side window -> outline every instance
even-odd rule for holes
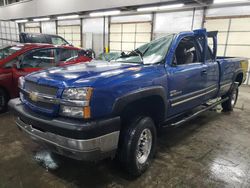
[[[17,63],[18,59],[19,58],[14,58],[16,59],[13,59],[8,62],[4,65],[4,68],[8,69],[13,67],[13,64]]]
[[[201,55],[200,51],[198,47],[198,45],[193,37],[184,37],[180,42],[177,48],[176,47],[175,55],[174,59],[173,64],[178,65],[189,64],[194,63],[201,62]]]
[[[59,62],[64,62],[73,60],[77,58],[78,56],[78,50],[65,49],[61,49],[60,51],[59,58]]]
[[[44,35],[31,35],[33,34],[29,35],[27,38],[27,41],[25,42],[36,43],[47,43],[47,41]]]
[[[37,50],[24,55],[22,59],[22,61],[20,67],[23,68],[44,68],[51,67],[54,65],[55,61],[54,54],[54,50],[52,49],[39,49],[41,50]]]
[[[67,44],[67,42],[61,38],[59,37],[51,37],[51,40],[52,44],[57,45],[63,45]]]

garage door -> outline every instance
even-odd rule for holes
[[[25,32],[30,33],[41,33],[41,28],[40,23],[26,23],[25,26]]]
[[[214,30],[218,30],[219,31],[218,36],[218,55],[221,56],[243,57],[246,57],[250,59],[250,26],[250,18],[245,17],[247,18],[226,18],[222,19],[206,18],[206,20],[205,27],[206,27],[208,31]],[[246,79],[246,84],[250,84],[250,80],[249,71],[248,69],[247,81]]]
[[[59,35],[66,39],[69,42],[75,46],[79,46],[80,48],[81,44],[81,26],[79,25],[65,25],[63,26],[58,26],[57,30],[58,34]]]
[[[139,47],[140,46],[151,41],[151,34],[152,26],[151,22],[139,22],[137,23],[111,23],[110,25],[109,40],[110,51],[114,52],[116,51],[120,52],[121,51],[127,52]]]
[[[5,45],[14,43],[19,40],[19,34],[18,27],[16,23],[11,21],[0,21],[0,47]]]

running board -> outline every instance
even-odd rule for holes
[[[188,115],[180,120],[181,121],[178,121],[170,123],[168,122],[174,121],[171,119],[175,119],[181,116],[181,115],[174,118],[167,119],[166,121],[162,123],[162,127],[164,128],[173,127],[177,127],[188,121],[193,119],[194,118],[198,116],[202,113],[209,110],[226,101],[230,98],[227,97],[225,98],[220,100],[215,102],[215,103],[209,105],[205,105],[205,108],[203,108],[200,110],[195,112],[195,113]]]

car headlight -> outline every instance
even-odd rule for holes
[[[18,82],[18,86],[20,89],[24,89],[24,86],[25,80],[23,76],[21,78],[20,76]]]
[[[90,99],[92,95],[93,88],[87,87],[85,88],[73,88],[65,89],[63,93],[62,98],[66,100],[66,102],[62,105],[60,107],[60,115],[74,118],[83,118],[87,119],[91,117],[91,112],[89,104]],[[74,102],[80,102],[78,101],[87,102],[87,104],[86,106],[82,106],[74,105]]]
[[[93,89],[89,87],[85,87],[87,88],[72,88],[66,89],[64,90],[62,98],[64,99],[73,100],[90,100],[92,93]]]

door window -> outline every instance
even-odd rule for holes
[[[181,65],[194,63],[201,62],[201,54],[197,43],[193,37],[184,37],[180,42],[177,48],[176,48],[174,60],[173,64],[176,65]]]
[[[57,52],[56,59],[57,61],[55,62],[64,62],[71,61],[77,58],[78,56],[78,50],[64,49],[59,49],[59,55]]]
[[[37,50],[30,53],[24,55],[22,59],[22,61],[20,67],[23,68],[44,68],[51,67],[53,66],[55,62],[54,53],[54,49],[44,49],[40,50]]]

